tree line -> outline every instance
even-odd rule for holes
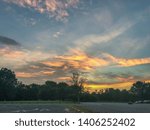
[[[0,71],[0,101],[11,101],[40,100],[53,100],[66,101],[81,102],[79,101],[86,102],[127,102],[132,101],[132,102],[140,100],[150,100],[150,83],[148,82],[137,81],[131,86],[130,90],[126,90],[126,89],[122,90],[111,88],[101,90],[97,90],[93,92],[85,91],[84,89],[83,82],[85,81],[84,78],[80,78],[80,77],[79,73],[73,73],[72,77],[72,84],[70,85],[64,82],[57,83],[53,81],[47,81],[43,84],[42,85],[36,84],[32,84],[28,85],[24,84],[23,83],[18,81],[14,72],[9,69],[5,68],[1,68]]]

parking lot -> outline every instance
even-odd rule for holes
[[[45,103],[47,102],[41,103],[34,103],[29,102],[31,103],[0,103],[0,113],[59,113],[84,112],[104,113],[150,113],[150,104],[137,104],[119,103],[99,103],[87,102],[83,102],[79,104],[69,103]]]

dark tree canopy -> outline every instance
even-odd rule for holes
[[[97,90],[94,92],[86,91],[83,89],[84,87],[83,85],[85,81],[85,78],[78,73],[73,73],[72,78],[72,84],[70,85],[64,82],[57,83],[53,81],[47,81],[43,84],[42,85],[34,84],[27,85],[22,83],[23,82],[18,82],[14,72],[6,68],[1,68],[0,71],[0,99],[1,101],[14,100],[50,100],[69,101],[78,102],[82,101],[87,102],[98,102],[102,101],[103,102],[125,102],[143,100],[150,100],[150,83],[146,82],[138,81],[132,85],[130,90],[122,90],[111,88],[101,90]]]
[[[0,100],[13,100],[15,96],[15,89],[17,86],[17,80],[14,72],[6,68],[1,68],[0,71]]]
[[[74,98],[76,98],[77,101],[80,102],[80,98],[83,91],[84,86],[83,85],[85,82],[85,77],[83,77],[82,73],[81,73],[77,71],[75,72],[73,72],[72,75],[71,80],[72,78],[71,83],[72,81],[72,87],[74,94],[73,92]]]
[[[150,99],[150,83],[146,83],[141,81],[137,81],[137,82],[133,84],[130,90],[135,96],[137,100],[141,100],[142,101],[148,99]]]

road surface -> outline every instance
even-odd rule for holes
[[[69,106],[65,104],[61,104],[57,103],[59,104],[0,104],[0,112],[3,113],[63,113],[70,112]]]
[[[84,112],[105,113],[150,113],[150,104],[133,104],[129,105],[128,103],[95,103],[87,102],[85,103],[83,102],[79,104],[67,103],[38,103],[32,102],[34,103],[0,103],[0,113],[59,113],[80,112]]]
[[[94,103],[88,102],[86,103],[81,103],[80,106],[81,106],[88,109],[89,110],[93,112],[100,113],[150,113],[150,104],[136,104],[120,103]]]

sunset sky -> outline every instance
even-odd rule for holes
[[[70,76],[73,71],[77,71],[84,72],[85,76],[87,79],[86,87],[93,89],[110,88],[110,87],[123,89],[130,87],[132,83],[138,80],[145,81],[150,81],[150,0],[0,0],[0,68],[6,67],[15,71],[17,78],[24,83],[28,84],[33,83],[37,83],[41,84],[48,80],[52,80],[57,82],[68,81]]]

